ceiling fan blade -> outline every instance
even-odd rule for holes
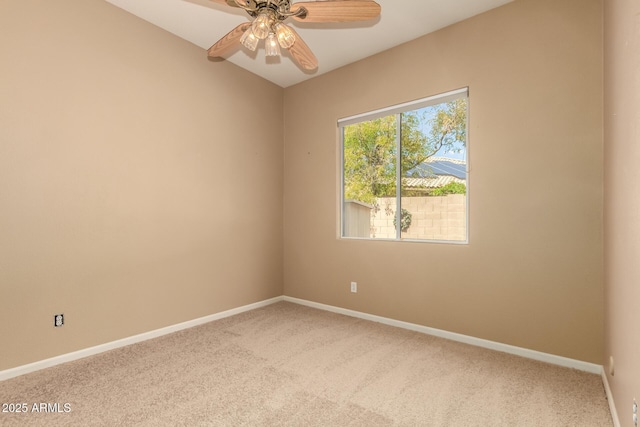
[[[226,53],[231,49],[236,46],[245,31],[249,28],[250,24],[251,23],[247,22],[239,25],[232,30],[215,43],[208,51],[208,57],[220,57]]]
[[[301,66],[304,69],[309,71],[314,70],[318,67],[318,61],[317,59],[311,50],[296,31],[293,28],[289,27],[295,37],[295,41],[293,45],[288,49],[295,62]]]
[[[307,11],[305,18],[299,16],[293,16],[294,19],[303,22],[344,22],[361,21],[373,19],[380,15],[381,8],[379,4],[371,0],[330,0],[326,1],[296,2],[291,6],[300,7],[304,7]]]

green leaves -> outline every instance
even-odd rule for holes
[[[394,197],[399,183],[396,175],[398,148],[399,147],[402,176],[406,176],[413,169],[444,148],[450,152],[463,150],[466,144],[467,112],[467,98],[462,98],[453,101],[395,115],[388,116],[347,126],[344,129],[344,197],[374,205],[378,197]],[[398,144],[397,125],[398,117],[400,121],[400,144]]]
[[[467,98],[452,101],[442,105],[443,107],[438,109],[431,128],[431,139],[438,144],[438,151],[442,146],[453,147],[457,142],[466,143],[467,113]]]
[[[388,195],[395,195],[396,167],[396,129],[395,116],[388,116],[382,118],[356,124],[344,128],[344,171],[345,199],[352,199],[373,204],[376,198]]]
[[[438,188],[436,188],[430,191],[430,196],[444,196],[450,194],[466,194],[466,185],[462,183],[454,182],[450,183]]]

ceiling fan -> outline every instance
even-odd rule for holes
[[[208,57],[220,57],[236,46],[238,42],[251,51],[255,51],[260,40],[265,40],[265,50],[266,56],[280,56],[280,47],[288,50],[296,63],[305,70],[315,70],[318,66],[318,62],[315,56],[296,31],[283,22],[289,18],[302,22],[325,23],[363,21],[373,19],[380,15],[381,8],[379,4],[372,0],[336,0],[302,1],[291,4],[291,0],[210,0],[216,3],[242,8],[248,13],[252,21],[240,24],[215,43],[208,51]]]

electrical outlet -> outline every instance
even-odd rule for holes
[[[351,282],[351,292],[353,293],[357,293],[357,282]]]
[[[60,327],[64,325],[64,315],[62,314],[56,314],[58,315],[54,315],[54,327]]]
[[[633,417],[634,427],[637,427],[638,425],[638,406],[635,398],[634,397],[633,404],[633,408],[632,406],[633,413]]]
[[[612,376],[614,376],[615,372],[615,367],[614,360],[613,356],[610,356],[609,361],[609,374]]]

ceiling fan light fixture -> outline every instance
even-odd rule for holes
[[[295,36],[291,30],[288,26],[280,22],[279,22],[274,25],[274,27],[278,41],[281,47],[285,49],[289,49],[295,42]]]
[[[261,11],[257,17],[256,17],[251,26],[254,35],[259,39],[264,39],[268,36],[271,31],[271,28],[275,19],[271,11],[267,9],[268,10]]]
[[[252,51],[255,51],[257,47],[259,40],[254,34],[252,30],[252,29],[251,25],[243,34],[240,40],[241,44],[248,49]]]
[[[280,56],[280,49],[279,45],[278,40],[275,33],[271,32],[266,39],[265,44],[265,52],[266,56]]]
[[[292,0],[210,0],[218,3],[240,8],[247,12],[251,19],[250,23],[245,22],[237,26],[217,41],[208,51],[208,56],[212,58],[221,58],[239,44],[251,51],[256,51],[260,40],[265,40],[265,49],[267,57],[280,55],[281,48],[288,51],[292,60],[302,69],[306,71],[312,71],[318,69],[318,61],[314,54],[294,28],[288,26],[283,22],[289,19],[307,23],[331,23],[354,22],[371,20],[380,16],[381,6],[374,0],[304,0],[300,1]]]

